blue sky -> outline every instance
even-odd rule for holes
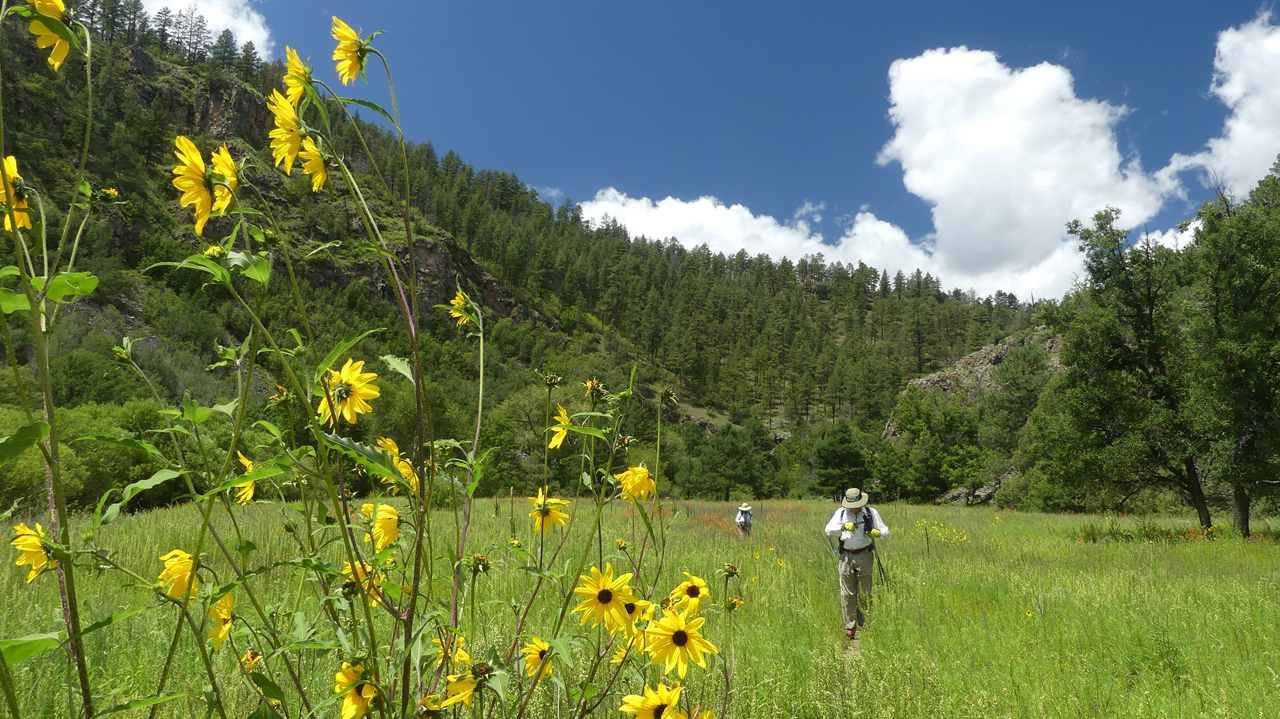
[[[334,13],[359,30],[387,30],[375,43],[392,61],[407,134],[480,167],[511,171],[549,197],[584,202],[589,215],[618,217],[637,233],[708,243],[714,250],[795,255],[820,249],[828,258],[936,272],[948,286],[1049,296],[1065,292],[1080,262],[1062,224],[1113,203],[1170,244],[1189,240],[1167,232],[1208,196],[1200,178],[1211,169],[1243,195],[1280,151],[1280,23],[1255,2],[893,3],[817,2],[382,2],[345,3],[322,0],[198,0],[216,28],[218,15],[242,37],[259,37],[280,57],[286,44],[312,59],[321,78],[334,79],[329,21]],[[378,68],[350,94],[384,103],[386,83]]]

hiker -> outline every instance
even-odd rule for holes
[[[865,608],[869,605],[872,594],[872,575],[874,567],[875,539],[889,536],[889,529],[883,522],[877,510],[867,506],[869,495],[857,488],[849,488],[844,494],[840,507],[834,513],[824,529],[827,535],[839,538],[839,577],[843,616],[846,634],[850,640],[855,639],[858,627],[865,627]]]
[[[741,533],[745,536],[750,536],[753,519],[751,506],[744,501],[738,509],[735,519],[735,522]]]

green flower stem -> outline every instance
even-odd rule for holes
[[[479,343],[479,377],[476,425],[471,452],[471,463],[468,467],[464,488],[462,528],[458,545],[457,562],[455,566],[451,613],[451,624],[456,626],[458,617],[458,593],[461,582],[461,570],[469,527],[471,504],[471,492],[465,488],[470,485],[474,470],[474,463],[479,461],[478,448],[482,424],[484,391],[484,337],[483,314],[477,309],[475,316],[478,327]]]
[[[10,671],[7,663],[4,659],[2,654],[0,654],[0,686],[2,686],[9,712],[13,719],[20,719],[20,712]]]
[[[216,678],[216,674],[206,647],[203,634],[196,626],[186,606],[180,611],[185,618],[189,627],[196,639],[196,643],[215,698],[215,708],[222,719],[227,719],[221,695]]]

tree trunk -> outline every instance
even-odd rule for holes
[[[1244,539],[1250,537],[1250,517],[1251,497],[1249,489],[1237,483],[1233,488],[1233,512],[1235,525]]]
[[[1187,457],[1184,461],[1185,474],[1183,480],[1191,501],[1197,512],[1200,524],[1204,529],[1213,526],[1206,500],[1193,459]]]

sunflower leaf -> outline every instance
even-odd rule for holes
[[[341,355],[346,352],[370,334],[385,331],[385,327],[366,331],[356,336],[344,340],[334,347],[317,368],[315,372],[314,381],[318,384],[322,381],[325,372],[328,371]]]
[[[29,448],[47,437],[51,427],[43,421],[38,420],[33,423],[20,428],[12,435],[0,441],[0,466],[3,466],[16,458]]]
[[[65,632],[31,635],[9,640],[0,640],[0,650],[6,663],[11,666],[26,659],[57,648],[61,645],[61,639]]]
[[[284,694],[281,688],[261,673],[257,672],[252,672],[249,677],[267,699],[283,702],[285,698]]]
[[[356,461],[367,469],[382,477],[398,480],[401,476],[390,454],[384,450],[366,445],[347,438],[322,432],[325,444]]]
[[[117,519],[122,509],[133,497],[142,492],[155,487],[171,479],[181,476],[182,472],[166,469],[162,469],[153,474],[150,478],[129,484],[124,488],[121,501],[113,504],[103,513],[99,522],[95,516],[96,526],[101,526],[109,523]],[[98,507],[100,509],[110,489],[100,501]]]
[[[416,385],[413,374],[412,368],[407,360],[388,354],[379,358],[391,369],[397,372],[408,379],[411,383]]]
[[[163,459],[163,454],[152,444],[139,440],[128,438],[120,438],[97,435],[92,435],[78,438],[72,441],[76,442],[88,440],[92,440],[120,446],[145,452],[152,455]]]
[[[7,288],[0,288],[0,309],[6,314],[12,314],[13,312],[21,310],[26,311],[30,311],[30,304],[26,295]]]
[[[368,101],[353,98],[339,97],[333,98],[344,103],[354,104],[375,111],[384,117],[392,126],[396,126],[396,122],[388,111],[376,104]]]

